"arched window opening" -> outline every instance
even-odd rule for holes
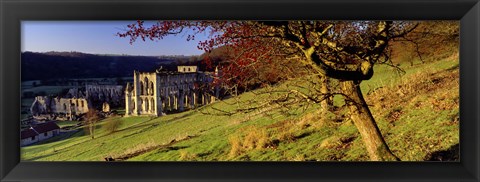
[[[154,88],[155,88],[153,83],[154,82],[150,81],[150,95],[154,95]]]
[[[145,83],[144,88],[144,95],[148,95],[149,94],[148,91],[149,90],[148,85],[149,81],[147,77],[145,77],[144,80],[144,85]]]
[[[149,109],[149,103],[148,99],[145,99],[144,103],[145,101],[145,111],[147,111],[148,113]]]
[[[155,102],[153,98],[151,100],[151,110],[152,112],[155,111]]]

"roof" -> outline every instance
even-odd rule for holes
[[[35,126],[32,126],[32,127],[35,131],[39,133],[43,133],[57,129],[61,129],[60,128],[55,122],[45,122],[47,123],[42,123]]]
[[[33,129],[29,128],[28,129],[22,130],[21,133],[21,139],[24,139],[32,137],[37,135],[39,133],[36,133]]]

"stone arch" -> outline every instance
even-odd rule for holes
[[[144,95],[148,95],[148,92],[149,88],[148,87],[149,79],[145,76],[143,81],[144,85]]]
[[[186,103],[185,103],[187,107],[191,101],[189,100],[191,100],[190,95],[191,95],[189,90],[187,89],[186,93],[185,91],[185,95],[186,101],[185,99]]]
[[[169,102],[168,95],[166,95],[162,97],[162,102],[164,112],[166,110],[167,110],[169,104],[167,103]]]
[[[154,112],[155,110],[155,102],[154,98],[151,98],[151,102],[150,103],[151,107],[151,111]]]
[[[169,94],[168,97],[168,108],[171,112],[173,110],[173,106],[174,98],[172,94]]]
[[[140,84],[140,95],[143,95],[144,93],[144,86],[142,81],[141,80],[139,86]]]
[[[144,102],[145,104],[144,111],[147,112],[149,111],[149,103],[148,98],[145,98]]]
[[[150,81],[150,95],[154,95],[154,87],[155,89],[153,81]]]

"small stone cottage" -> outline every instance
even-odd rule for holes
[[[58,135],[60,132],[60,127],[54,122],[45,122],[47,123],[43,123],[32,126],[29,128],[21,131],[21,146],[24,146],[32,144],[41,141],[45,140]]]

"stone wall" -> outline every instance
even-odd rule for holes
[[[91,103],[92,101],[92,105],[96,105],[100,106],[105,102],[112,106],[119,106],[123,105],[124,101],[123,102],[124,97],[123,95],[124,91],[123,86],[119,85],[86,85],[86,97]]]
[[[70,120],[74,119],[77,115],[86,113],[89,109],[87,100],[83,98],[64,98],[44,96],[37,96],[34,101],[30,109],[31,113],[35,119],[44,120],[54,119],[61,120]]]
[[[197,66],[178,66],[177,68],[177,72],[188,73],[192,73],[197,72]]]

